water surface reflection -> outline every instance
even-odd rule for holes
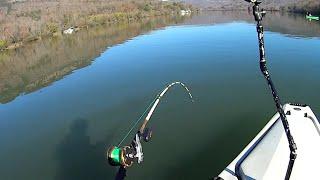
[[[320,23],[317,21],[310,21],[306,19],[304,15],[298,14],[287,13],[273,12],[267,12],[267,14],[263,21],[266,31],[276,32],[287,35],[293,37],[300,37],[305,38],[320,37]],[[251,23],[255,23],[252,16],[252,12],[248,11],[216,11],[212,12],[208,11],[185,21],[181,24],[192,25],[202,25],[215,24],[226,23],[237,22],[241,21]]]
[[[99,26],[95,28],[90,28],[87,30],[83,30],[73,35],[48,39],[46,39],[26,45],[22,48],[12,51],[4,52],[0,53],[0,103],[7,103],[13,100],[22,93],[29,93],[37,90],[49,85],[53,82],[58,80],[69,74],[75,70],[90,65],[92,61],[108,48],[115,45],[120,44],[134,37],[165,26],[172,24],[176,24],[184,20],[182,17],[167,17],[165,18],[151,19],[140,22],[108,26]]]

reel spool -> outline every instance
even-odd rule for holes
[[[121,148],[120,148],[113,146],[107,151],[107,153],[108,161],[111,166],[120,166],[121,164],[121,150],[122,152]]]
[[[125,146],[121,148],[114,146],[112,146],[108,151],[107,153],[108,161],[111,166],[117,166],[130,167],[133,163],[135,157],[135,153],[132,147],[130,146]]]

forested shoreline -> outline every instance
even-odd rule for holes
[[[17,48],[24,43],[50,37],[60,36],[63,31],[71,27],[80,28],[88,28],[99,25],[110,24],[128,23],[140,20],[146,18],[160,16],[177,15],[182,10],[189,9],[192,7],[183,3],[173,2],[167,2],[156,0],[78,0],[7,0],[9,1],[0,2],[0,27],[1,31],[0,36],[0,50]]]
[[[263,0],[261,6],[262,7],[267,10],[274,11],[279,11],[297,13],[303,13],[310,12],[314,14],[320,15],[320,1],[318,0]],[[193,4],[195,6],[208,10],[246,10],[252,6],[249,3],[244,0],[189,0],[183,0],[187,3]]]
[[[293,3],[287,6],[282,9],[283,10],[296,13],[304,13],[309,12],[313,14],[320,15],[320,1],[313,0],[310,0],[306,1],[300,1],[296,3]]]
[[[182,2],[155,0],[5,0],[0,2],[0,50],[10,49],[14,49],[22,45],[27,42],[39,40],[43,38],[61,36],[62,32],[70,27],[81,28],[88,28],[99,25],[110,24],[129,23],[150,17],[174,15],[179,14],[181,10],[194,9],[193,7],[198,7],[207,10],[246,10],[250,8],[250,5],[244,1],[223,0],[219,1],[207,0],[185,0]],[[310,12],[316,15],[320,15],[320,1],[314,0],[280,0],[276,1],[272,0],[265,0],[262,6],[267,10],[274,11],[279,11],[297,13],[303,13]]]

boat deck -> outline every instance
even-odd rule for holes
[[[289,160],[290,151],[286,135],[278,114],[278,112],[246,147],[222,172],[219,177],[225,180],[248,179],[279,179],[283,180],[285,176]],[[319,179],[320,147],[320,127],[319,122],[309,106],[301,106],[286,104],[284,107],[292,135],[297,145],[297,158],[294,165],[290,179]]]

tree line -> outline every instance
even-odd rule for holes
[[[173,2],[165,2],[158,0],[8,0],[0,3],[0,49],[13,48],[20,45],[23,42],[34,41],[46,37],[59,36],[62,31],[70,27],[88,28],[89,27],[103,24],[124,23],[128,23],[132,21],[136,21],[144,18],[164,15],[177,14],[183,9],[191,8],[183,3]]]

